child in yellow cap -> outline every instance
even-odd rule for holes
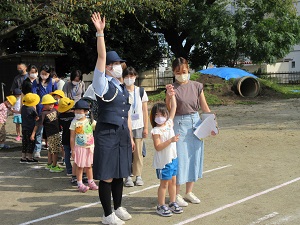
[[[36,118],[37,120],[38,116],[36,109],[36,105],[40,102],[40,98],[38,94],[29,93],[24,96],[22,100],[23,106],[21,107],[22,129],[22,156],[20,160],[20,163],[36,163],[39,161],[34,158],[33,157],[33,153],[35,146],[35,140],[31,140],[30,138],[35,126]]]
[[[6,137],[6,131],[5,126],[7,118],[7,110],[11,110],[12,106],[14,106],[16,102],[17,101],[15,96],[11,95],[6,97],[7,100],[0,104],[0,149],[6,149],[11,147],[9,145],[5,145]]]
[[[58,113],[56,109],[54,107],[54,103],[57,101],[49,94],[47,94],[43,96],[41,104],[44,106],[44,110],[41,113],[38,121],[37,121],[33,131],[30,139],[33,140],[35,139],[35,135],[37,130],[39,126],[44,126],[44,128],[49,148],[48,149],[48,163],[46,167],[46,169],[50,170],[50,172],[61,172],[64,170],[57,165],[58,154],[61,150],[61,138],[60,133],[59,135],[60,129],[58,119]]]

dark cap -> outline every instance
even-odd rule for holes
[[[13,95],[21,95],[22,93],[22,92],[19,88],[15,88],[13,91]]]
[[[74,109],[83,109],[88,110],[90,109],[90,105],[87,101],[80,99],[81,100],[77,101],[74,107]]]
[[[115,62],[126,62],[126,60],[121,59],[118,54],[114,51],[110,51],[106,53],[106,65],[108,65]]]

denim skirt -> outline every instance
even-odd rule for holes
[[[200,125],[201,121],[198,112],[193,114],[189,114],[185,115],[175,116],[174,121],[174,128],[175,134],[180,134],[179,140],[176,144],[178,161],[177,184],[179,185],[184,184],[187,182],[194,182],[198,180],[198,178],[202,178],[203,169],[204,151],[204,142],[197,138],[194,134],[195,129]]]

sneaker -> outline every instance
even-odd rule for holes
[[[52,169],[51,167],[50,172],[62,172],[65,170],[63,169],[58,166],[52,166]]]
[[[10,149],[10,145],[8,145],[4,144],[1,148],[0,146],[0,149]]]
[[[157,206],[156,212],[160,215],[164,217],[169,217],[173,215],[169,208],[165,205],[161,205],[163,206]]]
[[[98,187],[94,181],[88,185],[90,190],[98,190]]]
[[[26,159],[28,164],[36,163],[40,162],[36,159],[32,158],[30,159],[28,158]]]
[[[76,176],[72,176],[71,180],[70,181],[72,185],[73,186],[77,186],[77,180]]]
[[[126,178],[124,183],[125,187],[133,187],[134,185],[134,184],[131,177],[130,176]]]
[[[120,207],[116,210],[113,210],[113,211],[118,218],[124,221],[130,220],[132,217],[127,211],[126,208],[122,207]]]
[[[16,138],[16,141],[20,141],[21,139],[20,135],[19,137],[18,135]]]
[[[180,194],[177,194],[176,197],[176,201],[180,207],[184,207],[188,206],[188,204],[183,198]]]
[[[20,163],[24,163],[22,164],[27,163],[27,159],[25,159],[21,158],[20,161]]]
[[[137,176],[136,179],[136,183],[135,181],[136,186],[143,186],[144,184],[143,180],[142,180],[141,176]]]
[[[78,191],[82,193],[83,193],[87,192],[90,188],[87,186],[83,184],[82,183],[79,187],[78,185]]]
[[[113,213],[106,217],[103,215],[102,219],[102,223],[104,224],[115,225],[122,225],[126,223],[120,219],[116,216],[114,212]]]
[[[173,202],[169,203],[169,208],[173,213],[178,214],[182,213],[183,211],[183,209],[176,203],[178,202]]]
[[[46,170],[50,170],[52,168],[52,164],[47,164],[45,167]]]
[[[194,204],[199,204],[201,202],[200,199],[195,196],[192,192],[187,193],[184,197],[184,198]]]
[[[40,157],[40,152],[35,152],[34,155],[35,158],[40,158],[41,156]]]

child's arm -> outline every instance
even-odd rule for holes
[[[30,138],[30,140],[33,140],[31,141],[35,140],[35,138],[36,132],[38,128],[37,124],[34,128]]]
[[[74,160],[75,156],[75,150],[74,152],[75,146],[75,130],[70,130],[70,144],[72,157]]]
[[[174,136],[166,141],[161,143],[160,135],[158,134],[152,134],[153,142],[154,142],[154,146],[156,150],[156,151],[160,151],[164,149],[168,146],[173,142],[177,142],[179,139],[179,134]]]

